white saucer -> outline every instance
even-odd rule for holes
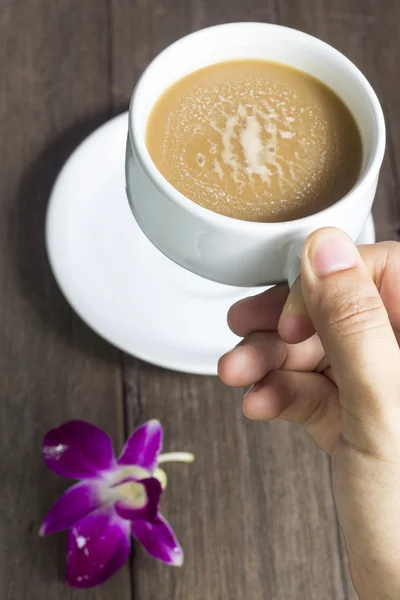
[[[128,114],[124,113],[105,124],[88,137],[75,151],[64,166],[53,189],[49,203],[46,224],[46,244],[52,270],[65,297],[84,321],[101,336],[122,350],[153,364],[180,371],[201,374],[215,374],[218,357],[238,342],[226,325],[226,314],[230,305],[239,299],[261,290],[236,288],[211,282],[188,272],[175,264],[155,249],[140,230],[130,210],[126,196],[124,172]],[[371,217],[359,243],[370,243],[374,241],[374,225]]]

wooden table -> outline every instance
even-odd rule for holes
[[[0,241],[1,247],[0,348],[1,397],[0,406],[0,587],[3,600],[137,599],[144,600],[341,600],[354,598],[332,500],[329,460],[313,446],[300,429],[284,423],[248,423],[241,414],[241,390],[229,390],[216,379],[177,374],[148,366],[106,344],[84,325],[64,301],[50,273],[44,249],[43,228],[45,208],[54,177],[73,148],[97,126],[127,107],[134,83],[148,62],[169,43],[192,30],[227,21],[252,20],[279,23],[305,30],[329,42],[349,56],[367,75],[382,101],[388,124],[388,145],[375,211],[378,238],[395,239],[400,231],[399,175],[400,163],[400,3],[396,0],[134,0],[0,0]],[[38,539],[40,519],[67,484],[47,471],[41,461],[41,437],[50,428],[72,417],[88,419],[109,431],[118,450],[132,427],[155,415],[165,424],[167,449],[192,449],[198,457],[195,465],[169,467],[170,483],[162,508],[174,527],[187,555],[184,569],[170,569],[147,558],[141,550],[106,586],[83,593],[67,588],[63,581],[65,542],[63,535]]]

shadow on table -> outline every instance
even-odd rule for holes
[[[67,343],[103,360],[110,360],[110,347],[79,319],[67,303],[56,284],[50,269],[46,254],[44,236],[44,227],[47,204],[55,180],[61,168],[68,157],[84,138],[109,118],[109,114],[99,114],[79,123],[57,136],[41,154],[37,156],[22,177],[21,182],[10,217],[11,249],[15,262],[20,285],[23,293],[46,326],[54,329]]]

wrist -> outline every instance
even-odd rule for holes
[[[364,560],[356,559],[348,550],[348,555],[351,575],[355,589],[358,595],[359,600],[399,600],[400,596],[400,581],[399,566],[396,567],[393,563],[398,561],[393,561],[393,555],[389,551],[387,557],[381,557],[370,560]]]

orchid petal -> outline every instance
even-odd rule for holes
[[[74,420],[66,423],[46,434],[43,444],[43,455],[46,466],[59,475],[74,479],[90,479],[98,477],[105,471],[109,470],[114,466],[115,462],[111,441],[108,435],[98,427],[84,421]]]
[[[49,511],[42,524],[40,531],[40,535],[47,535],[59,531],[66,530],[73,526],[78,521],[100,506],[104,500],[104,486],[99,482],[83,482],[75,485],[66,490]]]
[[[153,419],[145,423],[133,433],[127,441],[117,462],[122,465],[136,465],[142,467],[151,473],[157,464],[157,458],[162,446],[163,432],[161,424],[158,420]]]
[[[155,522],[151,523],[147,521],[132,521],[132,533],[137,540],[144,548],[149,555],[172,566],[181,566],[183,563],[183,552],[168,522],[159,514]]]
[[[115,505],[115,510],[120,517],[133,521],[139,519],[151,522],[155,522],[157,517],[159,500],[162,493],[162,488],[160,482],[154,478],[147,478],[139,481],[135,481],[124,483],[116,489],[120,492],[124,488],[123,498],[117,501]],[[140,486],[138,494],[132,486]],[[142,488],[142,493],[140,493],[140,488]]]
[[[119,518],[111,506],[106,509],[102,508],[90,514],[80,521],[69,531],[67,539],[67,563],[66,576],[67,582],[70,586],[80,588],[89,588],[103,583],[124,565],[130,554],[130,523]]]

